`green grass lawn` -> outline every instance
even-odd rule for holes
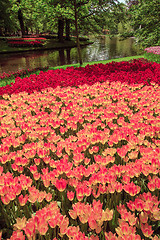
[[[113,61],[118,62],[125,61],[129,61],[133,59],[145,58],[144,55],[139,55],[137,56],[133,56],[121,58],[113,59],[99,61],[85,62],[83,63],[81,67],[84,67],[89,64],[89,65],[100,64],[98,63],[106,64]],[[52,67],[48,68],[51,70],[52,68],[53,70],[62,68],[65,69],[68,67],[80,67],[80,65],[78,62],[77,64],[66,65],[60,66]]]

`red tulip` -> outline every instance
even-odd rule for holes
[[[59,181],[57,178],[55,185],[57,189],[61,192],[62,192],[66,189],[67,183],[67,181],[66,180],[61,178]]]

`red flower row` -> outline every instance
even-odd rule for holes
[[[105,64],[89,65],[83,68],[82,67],[76,68],[71,67],[64,70],[63,69],[57,70],[50,70],[46,72],[42,72],[38,75],[33,74],[28,77],[21,79],[20,77],[16,77],[14,85],[13,82],[10,87],[9,85],[0,88],[0,95],[6,94],[19,93],[25,91],[29,93],[33,93],[35,91],[40,91],[43,89],[50,87],[55,88],[58,86],[64,87],[71,86],[75,86],[75,87],[86,84],[91,85],[97,82],[112,82],[117,81],[128,84],[140,84],[150,85],[151,83],[156,84],[160,84],[160,79],[159,74],[160,64],[154,63],[149,63],[144,60],[136,60],[130,63],[128,62],[122,62],[116,63],[114,62],[104,65]]]
[[[10,41],[9,44],[9,46],[16,47],[42,47],[43,45],[41,41]]]
[[[12,41],[10,42],[15,41],[44,41],[47,39],[45,38],[8,38],[7,41],[9,42]]]

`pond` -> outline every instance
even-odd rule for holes
[[[4,72],[15,71],[25,69],[31,69],[39,67],[47,67],[47,66],[51,67],[63,65],[68,64],[73,64],[78,62],[77,49],[75,48],[69,48],[67,49],[37,51],[25,52],[21,53],[3,54],[0,55],[0,73]],[[118,37],[115,37],[111,39],[108,36],[104,35],[102,36],[89,38],[95,43],[86,46],[82,48],[82,56],[83,62],[97,61],[101,60],[105,60],[124,57],[138,55],[142,53],[137,46],[135,46],[133,37],[125,40],[120,41]]]

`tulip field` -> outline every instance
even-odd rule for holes
[[[145,49],[146,52],[151,53],[158,55],[160,55],[160,46],[155,46],[153,47],[149,47]]]
[[[0,239],[21,240],[134,240],[148,239],[155,240],[160,239],[160,64],[141,59],[128,62],[113,62],[106,64],[97,64],[79,68],[69,67],[65,69],[49,70],[45,72],[40,71],[39,75],[33,74],[26,78],[16,77],[15,82],[0,88]]]

